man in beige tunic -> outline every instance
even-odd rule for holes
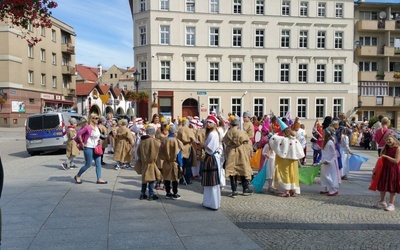
[[[192,173],[191,166],[192,168],[193,158],[195,151],[193,145],[196,140],[195,139],[194,131],[193,130],[189,128],[189,120],[185,119],[184,121],[183,119],[182,125],[179,129],[177,135],[177,139],[180,140],[183,144],[182,152],[183,164],[183,176],[185,180],[181,179],[181,184],[185,182],[188,184],[191,184]]]
[[[134,145],[134,140],[133,136],[131,132],[127,127],[127,119],[126,121],[125,119],[121,121],[121,126],[117,129],[116,134],[116,143],[113,160],[117,161],[117,165],[115,167],[116,171],[120,169],[122,164],[126,165],[130,163],[132,161],[133,155],[131,150]]]

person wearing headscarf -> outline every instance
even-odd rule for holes
[[[75,139],[77,133],[76,129],[77,121],[75,118],[71,118],[69,122],[70,122],[70,124],[67,129],[67,137],[66,154],[67,160],[66,158],[65,162],[61,164],[62,168],[65,170],[76,167],[73,163],[74,158],[78,155],[79,155],[79,150],[76,142]]]

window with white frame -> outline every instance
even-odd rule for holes
[[[141,61],[140,63],[139,61],[140,69],[140,73],[141,73],[140,75],[141,81],[147,81],[147,61]]]
[[[33,84],[34,74],[34,72],[30,70],[28,72],[28,82],[29,84]]]
[[[301,30],[299,33],[299,48],[307,48],[308,46],[308,31],[304,30]]]
[[[378,71],[378,65],[377,67],[378,63],[377,62],[369,61],[360,61],[359,64],[359,71]]]
[[[282,1],[281,10],[281,15],[284,16],[289,16],[290,14],[290,1]]]
[[[378,20],[378,12],[372,11],[360,11],[359,15],[361,20]]]
[[[146,11],[146,0],[140,0],[140,12],[142,12]]]
[[[193,46],[195,45],[196,29],[195,27],[186,27],[186,46]]]
[[[210,0],[210,12],[213,13],[219,13],[219,0]]]
[[[325,112],[326,100],[322,98],[318,98],[316,99],[315,108],[315,112],[316,118],[324,118],[325,116]]]
[[[343,32],[339,31],[335,31],[335,49],[343,49]]]
[[[242,112],[241,107],[241,98],[233,98],[231,99],[232,103],[231,104],[232,114],[236,115],[240,117]]]
[[[368,37],[359,37],[359,41],[361,46],[377,46],[378,42],[378,38],[376,37],[370,37],[366,36]]]
[[[32,45],[28,45],[28,57],[30,58],[34,58],[33,47]]]
[[[324,3],[320,2],[319,4],[318,2],[317,13],[317,17],[325,17],[326,15],[326,3]]]
[[[297,117],[305,119],[307,118],[307,99],[305,98],[300,98],[298,99],[297,100]]]
[[[256,29],[255,34],[255,47],[259,48],[263,48],[264,46],[264,29]]]
[[[214,111],[218,114],[220,110],[220,106],[219,102],[220,104],[219,98],[209,98],[209,109],[210,111]]]
[[[241,14],[242,12],[242,0],[233,0],[233,13],[236,14]]]
[[[197,80],[195,78],[196,67],[195,62],[186,62],[186,80],[189,81],[193,81]]]
[[[307,77],[308,65],[306,64],[299,64],[298,79],[299,83],[307,83]]]
[[[147,43],[147,31],[146,26],[141,26],[143,27],[139,27],[140,33],[140,45],[146,45]]]
[[[334,83],[343,83],[343,65],[339,64],[335,65],[334,66]]]
[[[29,22],[27,28],[28,31],[33,32],[33,26],[31,22]]]
[[[52,64],[55,65],[56,65],[57,60],[56,59],[56,53],[52,53]]]
[[[343,16],[343,3],[336,3],[335,6],[335,17],[340,18],[344,17]]]
[[[361,96],[388,96],[388,82],[381,82],[373,81],[371,82],[360,82],[359,85],[359,92],[357,92],[361,94]]]
[[[254,115],[258,117],[262,117],[264,114],[264,98],[255,98],[254,101],[254,112],[253,110]]]
[[[241,47],[242,43],[242,29],[238,28],[234,28],[232,32],[233,32],[232,35],[232,46],[235,47]]]
[[[45,37],[45,32],[46,28],[44,27],[40,27],[40,35]]]
[[[161,63],[161,80],[170,80],[170,74],[171,70],[170,65],[170,61],[163,61],[159,62]]]
[[[210,46],[219,46],[219,28],[212,27],[211,29],[210,27]]]
[[[160,44],[165,45],[169,45],[170,41],[170,26],[160,26]]]
[[[62,66],[68,66],[69,64],[70,58],[66,56],[62,56]]]
[[[308,15],[308,2],[301,2],[300,5],[300,16],[303,17],[307,17]]]
[[[170,10],[169,9],[169,0],[160,0],[160,9],[166,11]]]
[[[367,118],[365,119],[369,120],[373,117],[375,116],[375,112],[372,110],[366,110],[368,111],[363,111],[363,116],[360,120],[359,118],[360,121],[362,118]]]
[[[123,90],[126,91],[127,91],[128,88],[126,84],[124,85],[123,86]]]
[[[255,63],[255,69],[254,76],[255,78],[254,77],[255,82],[263,82],[264,80],[264,63]]]
[[[242,79],[242,63],[232,63],[232,81],[235,82],[240,82]]]
[[[290,30],[282,30],[281,33],[281,48],[289,48],[290,46]]]
[[[325,66],[326,68],[325,64],[317,64],[316,71],[316,82],[319,83],[325,83]]]
[[[289,82],[290,66],[290,64],[281,63],[283,64],[281,64],[280,73],[280,82]]]
[[[52,76],[52,86],[53,88],[57,88],[57,77],[56,76]]]
[[[318,31],[317,34],[317,48],[321,49],[325,48],[326,32],[324,31]]]
[[[343,113],[343,99],[341,98],[334,98],[333,101],[333,117],[339,117],[339,114],[342,113]]]
[[[186,0],[186,12],[195,12],[195,0]]]
[[[41,77],[41,86],[46,86],[46,74],[43,74],[42,72]]]
[[[210,69],[209,80],[211,81],[218,82],[219,80],[219,63],[217,62],[210,62]]]
[[[256,15],[263,15],[264,13],[264,0],[256,0],[256,9],[255,11]]]
[[[40,60],[43,62],[47,61],[46,60],[46,55],[45,51],[46,53],[45,49],[41,49],[40,54]]]
[[[287,112],[288,114],[290,103],[290,99],[288,98],[280,98],[279,101],[279,116],[282,117],[286,116]]]
[[[54,42],[56,42],[56,30],[52,29],[51,34],[51,40]]]

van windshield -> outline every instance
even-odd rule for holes
[[[29,118],[28,127],[32,130],[48,129],[55,128],[60,125],[60,123],[58,115],[54,114],[56,115],[48,115],[33,117]]]

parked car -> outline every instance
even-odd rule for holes
[[[72,117],[77,120],[77,130],[81,127],[82,116],[78,114],[74,113],[66,112],[52,112],[48,113],[44,113],[29,115],[25,123],[26,150],[31,156],[38,154],[42,152],[56,150],[65,149],[67,140],[67,129],[70,124],[69,122]]]

